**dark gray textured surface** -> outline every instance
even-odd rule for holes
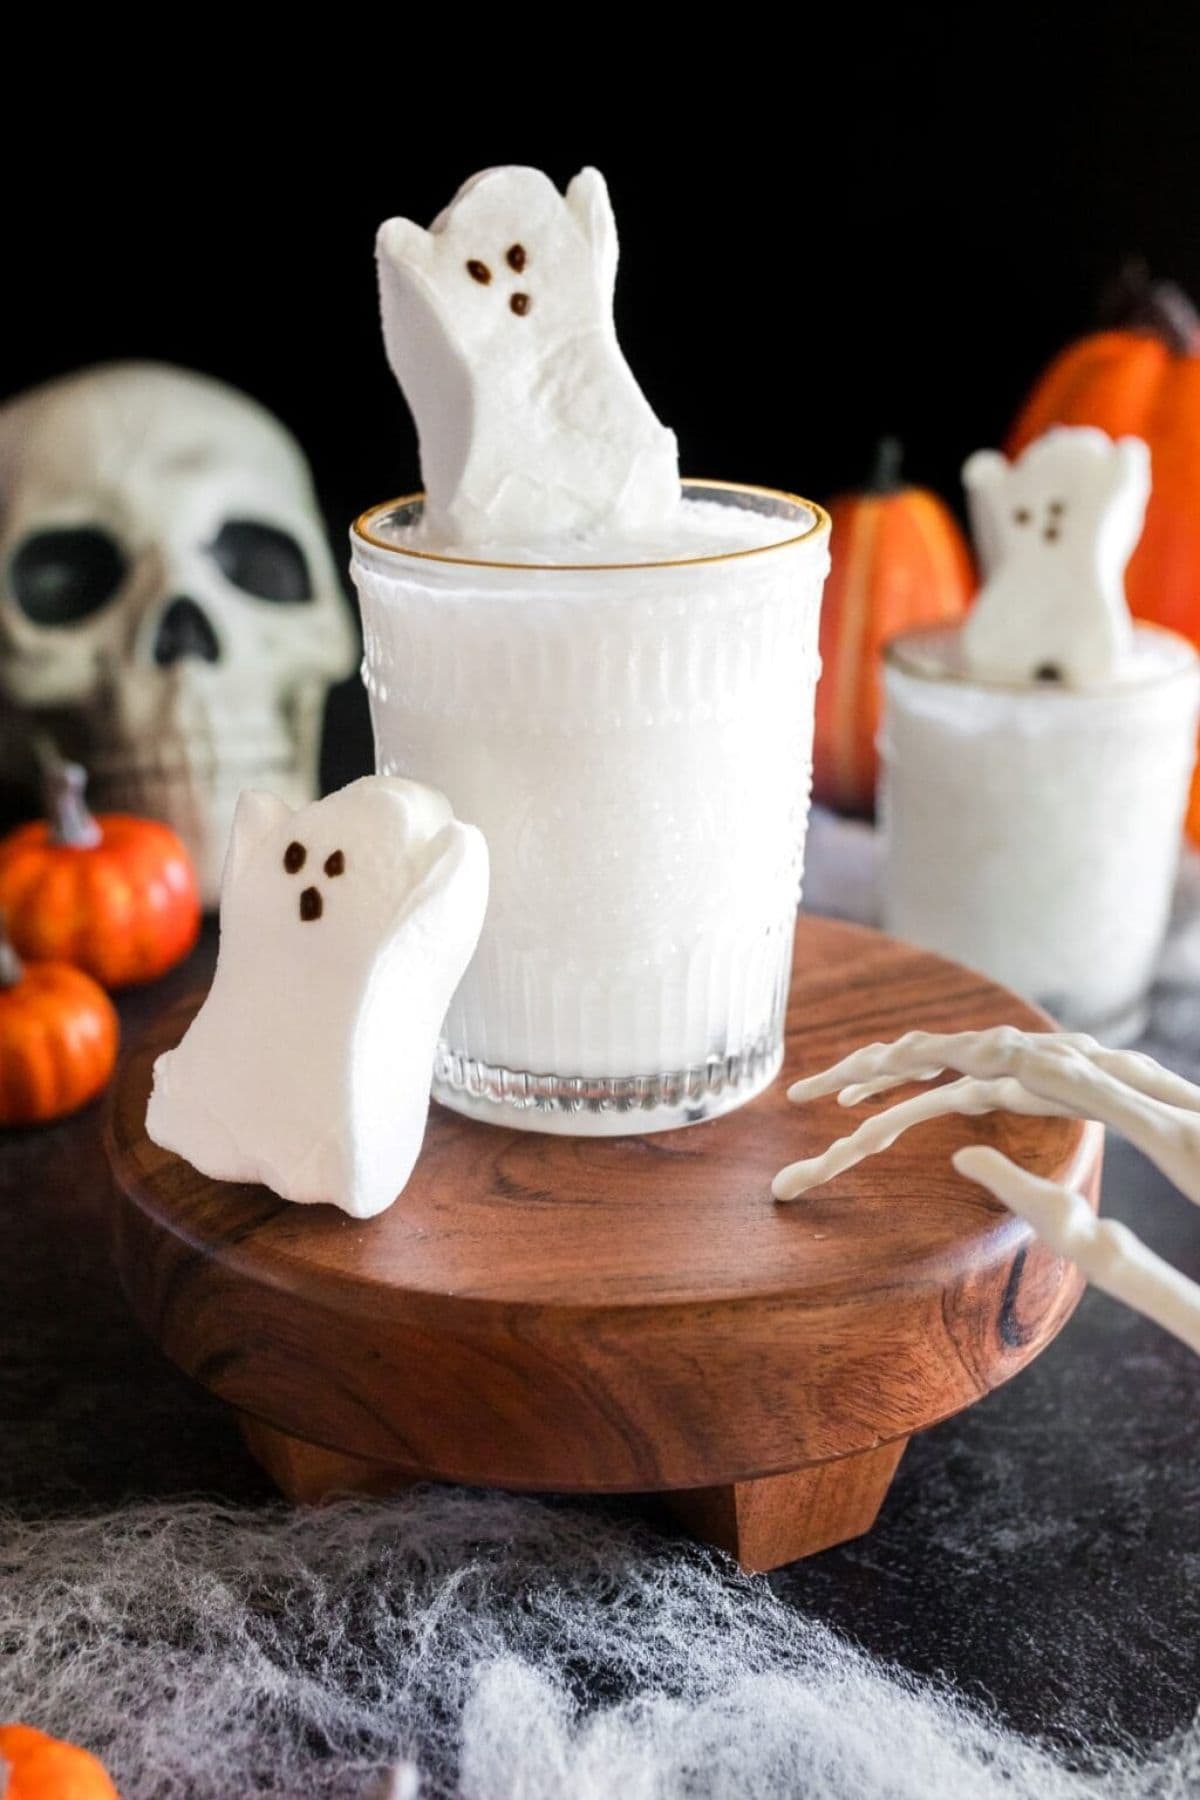
[[[943,1673],[965,1692],[994,1702],[1010,1725],[1027,1732],[1047,1732],[1066,1742],[1160,1739],[1192,1718],[1200,1690],[1200,1365],[1182,1345],[1091,1289],[1061,1336],[1022,1376],[975,1407],[912,1442],[877,1528],[869,1537],[775,1577],[779,1590],[880,1653],[920,1673]],[[1128,1145],[1109,1142],[1103,1204],[1191,1274],[1200,1278],[1200,1222],[1195,1211]]]
[[[914,1672],[944,1675],[966,1694],[989,1700],[1014,1727],[1071,1745],[1129,1740],[1149,1745],[1191,1721],[1200,1691],[1200,1367],[1179,1344],[1102,1297],[1091,1293],[1056,1344],[1015,1383],[911,1445],[877,1528],[869,1537],[770,1578],[778,1595]],[[4,1135],[0,1158],[0,1502],[27,1516],[200,1492],[254,1505],[270,1491],[221,1408],[167,1365],[129,1317],[106,1255],[106,1176],[99,1148],[99,1108],[55,1128]],[[1200,1217],[1136,1153],[1117,1143],[1109,1149],[1104,1203],[1188,1272],[1200,1277]],[[204,977],[211,952],[207,945],[169,980],[122,1003],[128,1031]]]

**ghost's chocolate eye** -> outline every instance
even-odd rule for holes
[[[1051,515],[1057,516],[1062,514],[1065,510],[1065,503],[1061,500],[1055,500],[1048,503],[1048,510]]]
[[[528,260],[525,248],[519,243],[514,243],[507,252],[506,260],[510,268],[519,273],[525,269]]]
[[[1062,681],[1062,669],[1055,663],[1045,663],[1037,667],[1034,671],[1034,680],[1041,683],[1056,683]]]
[[[287,873],[294,874],[302,869],[306,860],[306,847],[298,841],[292,841],[286,848],[283,859],[283,864]]]
[[[345,855],[342,850],[338,849],[328,855],[324,863],[324,873],[331,878],[341,876],[345,870]]]
[[[528,313],[531,305],[531,298],[527,293],[519,292],[512,295],[509,303],[511,311],[518,316],[523,316]]]
[[[483,285],[490,284],[492,277],[491,271],[487,264],[477,259],[469,259],[466,264],[466,268],[472,279]]]
[[[1031,518],[1031,514],[1028,508],[1021,507],[1014,510],[1012,515],[1014,523],[1023,526],[1029,523]]]

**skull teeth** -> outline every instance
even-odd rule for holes
[[[116,808],[170,814],[173,802],[183,793],[210,793],[238,788],[255,782],[293,780],[302,773],[296,757],[280,755],[241,760],[197,756],[151,764],[146,762],[99,760],[93,766],[95,792],[102,803]]]
[[[91,771],[97,780],[134,781],[150,776],[161,778],[185,778],[201,773],[225,773],[247,777],[293,771],[297,766],[297,757],[292,749],[222,751],[219,756],[199,746],[194,745],[175,754],[165,753],[153,759],[123,751],[93,754],[89,760]]]

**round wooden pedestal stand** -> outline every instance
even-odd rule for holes
[[[888,1151],[793,1207],[773,1204],[768,1183],[780,1165],[822,1148],[854,1123],[833,1099],[798,1110],[785,1101],[785,1079],[822,1067],[859,1044],[916,1026],[949,1031],[1002,1023],[1044,1029],[1045,1017],[977,975],[870,931],[808,918],[799,925],[784,1078],[746,1108],[686,1130],[620,1139],[553,1137],[476,1123],[434,1106],[424,1151],[409,1186],[389,1213],[363,1224],[330,1207],[292,1207],[262,1188],[214,1183],[146,1139],[144,1122],[153,1058],[180,1037],[197,1002],[170,1014],[123,1062],[108,1131],[116,1188],[116,1259],[134,1310],[169,1357],[240,1412],[247,1443],[287,1495],[301,1502],[348,1490],[382,1493],[423,1477],[525,1490],[660,1493],[688,1527],[758,1571],[857,1536],[872,1525],[909,1435],[974,1401],[1021,1369],[1055,1336],[1079,1297],[1080,1278],[984,1193],[952,1172],[950,1151],[970,1141],[994,1143],[1035,1172],[1098,1195],[1102,1132],[1075,1122],[1007,1116],[928,1123]]]

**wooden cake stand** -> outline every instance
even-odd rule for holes
[[[932,1122],[798,1205],[773,1205],[768,1183],[781,1165],[822,1148],[854,1122],[832,1099],[797,1110],[786,1101],[784,1079],[742,1110],[686,1130],[622,1139],[562,1138],[482,1125],[433,1106],[425,1148],[408,1188],[390,1212],[364,1224],[330,1207],[292,1207],[261,1187],[216,1184],[149,1141],[143,1125],[154,1057],[180,1038],[197,1000],[167,1016],[123,1061],[109,1125],[118,1266],[134,1310],[169,1358],[239,1411],[247,1444],[290,1498],[313,1502],[335,1491],[385,1492],[424,1478],[536,1491],[659,1492],[689,1528],[761,1571],[859,1535],[872,1525],[910,1434],[973,1402],[1021,1369],[1057,1334],[1081,1292],[1077,1272],[1034,1240],[1028,1227],[951,1170],[951,1150],[972,1140],[996,1144],[1034,1172],[1098,1195],[1102,1131],[1072,1121],[1005,1116]],[[1003,1023],[1045,1029],[1046,1017],[972,972],[864,929],[807,918],[798,927],[785,1076],[817,1070],[859,1044],[916,1026],[951,1031]]]

